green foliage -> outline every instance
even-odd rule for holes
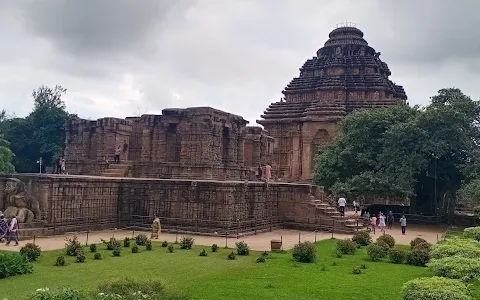
[[[266,256],[264,255],[262,255],[256,259],[257,264],[258,263],[262,263],[266,261]]]
[[[199,255],[200,256],[207,256],[207,253],[205,249],[202,249],[202,250]]]
[[[232,251],[231,253],[227,255],[227,259],[230,260],[235,260],[236,258],[236,256],[234,252]]]
[[[79,291],[71,288],[67,288],[56,290],[51,290],[48,288],[42,288],[38,289],[32,294],[30,299],[37,300],[81,300],[86,299],[83,294]]]
[[[352,240],[353,241],[359,245],[362,246],[367,246],[372,243],[372,239],[368,231],[358,231],[353,235]]]
[[[417,244],[423,243],[427,243],[427,241],[425,239],[417,237],[418,238],[414,238],[410,243],[411,249],[414,249]]]
[[[135,245],[131,248],[132,253],[138,253],[139,251],[139,247]]]
[[[125,248],[129,248],[130,246],[130,238],[126,237],[125,237],[123,241],[123,245]]]
[[[390,245],[385,242],[384,240],[379,240],[381,241],[377,241],[375,244],[383,248],[386,254],[391,248]]]
[[[162,247],[167,247],[168,246],[168,242],[166,241],[162,242],[161,248]]]
[[[390,249],[390,250],[388,253],[389,258],[392,263],[397,264],[401,264],[406,261],[407,256],[407,252],[397,248],[392,248],[394,249]]]
[[[147,236],[143,234],[138,234],[140,235],[137,235],[135,239],[136,241],[136,245],[141,246],[145,246],[148,240],[148,237]]]
[[[294,260],[298,262],[307,263],[312,263],[316,260],[317,256],[317,253],[316,248],[314,244],[308,241],[304,242],[302,242],[295,245],[292,250],[292,255]]]
[[[55,264],[55,266],[65,266],[65,258],[64,256],[60,256],[58,257],[57,258]]]
[[[147,241],[145,246],[147,251],[151,251],[153,250],[152,243],[149,239],[148,241]]]
[[[372,261],[378,261],[383,258],[387,255],[387,251],[382,247],[377,244],[369,244],[371,245],[367,246],[367,254],[368,258]]]
[[[101,240],[105,245],[106,243],[106,248],[111,251],[117,248],[120,248],[121,246],[121,242],[115,238],[113,237],[112,237],[107,241],[106,241],[102,239]]]
[[[357,266],[352,269],[352,274],[358,275],[361,274],[361,269]]]
[[[94,260],[101,260],[102,258],[101,253],[96,252],[94,255]]]
[[[165,286],[162,281],[156,280],[135,280],[127,278],[122,279],[117,279],[108,281],[101,283],[98,287],[98,293],[113,295],[117,295],[123,298],[119,299],[132,299],[131,297],[135,293],[143,295],[148,295],[143,298],[149,299],[153,299],[153,296],[160,296],[165,293]],[[164,299],[159,297],[155,299]]]
[[[468,183],[463,184],[457,193],[457,196],[460,202],[464,205],[470,207],[475,207],[480,205],[480,178],[476,177],[469,181],[468,182]]]
[[[71,256],[76,256],[78,251],[83,249],[81,248],[83,248],[81,244],[76,236],[71,237],[73,238],[66,238],[67,243],[65,245],[65,251],[66,255]]]
[[[419,266],[423,267],[427,265],[427,264],[430,260],[430,255],[428,251],[417,249],[413,249],[408,253],[407,258],[407,264],[415,266]]]
[[[115,247],[117,248],[114,248],[112,252],[113,256],[118,257],[121,255],[121,248],[119,247]]]
[[[240,241],[235,243],[236,250],[238,255],[245,256],[249,255],[250,249],[248,245],[248,244],[243,241]]]
[[[40,258],[41,252],[41,248],[38,246],[32,243],[28,243],[23,246],[22,246],[20,250],[20,254],[25,255],[28,259],[31,262],[36,261],[39,256]]]
[[[466,282],[470,282],[477,277],[480,276],[480,260],[472,258],[458,257],[455,256],[451,257],[446,257],[439,259],[434,259],[427,264],[428,268],[432,271],[435,276],[439,276],[454,279],[459,279]]]
[[[470,239],[463,239],[454,237],[456,238],[450,238],[440,243],[435,244],[432,248],[431,253],[431,257],[435,259],[439,259],[444,257],[455,256],[459,256],[469,258],[480,258],[480,242]]]
[[[78,254],[77,252],[76,258],[76,262],[79,263],[84,263],[86,259],[86,258],[83,252],[79,252]]]
[[[338,240],[337,243],[337,251],[343,254],[350,255],[356,254],[355,253],[357,249],[357,244],[353,241],[350,239],[345,239],[343,240]]]
[[[473,297],[470,296],[466,285],[460,281],[438,277],[426,277],[412,280],[404,284],[403,289],[403,300],[473,300]]]
[[[173,253],[174,252],[174,248],[173,245],[170,245],[167,247],[168,251],[168,252]]]
[[[415,246],[414,249],[421,250],[425,251],[430,252],[430,251],[432,247],[432,245],[431,244],[427,242],[422,242],[424,243],[420,243]]]
[[[90,244],[89,249],[91,250],[89,251],[93,253],[97,252],[97,245],[95,244]]]
[[[217,252],[219,248],[217,244],[213,244],[211,247],[211,251],[213,252]]]
[[[464,237],[466,238],[470,238],[474,239],[478,241],[480,241],[480,226],[476,226],[478,227],[473,227],[465,228],[463,234]]]
[[[395,240],[391,235],[387,234],[384,234],[377,238],[377,243],[379,242],[383,242],[387,244],[390,247],[388,248],[393,248],[395,245]]]
[[[11,149],[10,148],[10,144],[6,139],[5,141],[4,136],[2,132],[0,130],[0,173],[12,173],[16,170],[13,164],[14,155]]]
[[[194,244],[194,239],[191,237],[189,237],[183,236],[181,240],[180,241],[180,248],[183,249],[192,249],[192,247]]]
[[[19,253],[8,253],[10,252],[2,253],[0,251],[0,279],[13,276],[18,275],[28,274],[33,272],[33,268],[27,256],[23,255]]]

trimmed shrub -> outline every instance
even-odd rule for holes
[[[386,241],[381,240],[379,242],[378,240],[375,244],[381,247],[382,247],[383,250],[387,253],[391,249],[390,245],[385,242]]]
[[[469,258],[480,258],[480,242],[470,239],[450,238],[446,240],[433,246],[431,252],[431,257],[435,259],[439,259],[444,257],[455,256],[459,256]]]
[[[168,243],[169,242],[166,241],[162,242],[161,248],[162,247],[168,247]]]
[[[174,248],[173,245],[169,245],[167,248],[170,253],[173,253],[174,252]]]
[[[376,244],[372,244],[368,246],[367,247],[367,254],[368,258],[372,261],[378,261],[386,256],[387,253],[384,248]]]
[[[480,226],[476,226],[478,227],[471,227],[464,229],[463,236],[463,237],[468,238],[474,239],[478,241],[480,241]]]
[[[0,253],[0,279],[12,276],[19,275],[28,274],[33,272],[33,268],[27,256],[22,254],[13,252],[14,253],[8,252]]]
[[[38,289],[31,295],[30,299],[35,300],[58,300],[56,299],[62,300],[67,299],[72,300],[76,300],[85,299],[81,292],[77,290],[70,288],[66,288],[57,290],[53,290],[53,291],[47,288],[40,288],[42,289]]]
[[[265,255],[261,255],[260,257],[256,259],[257,264],[258,263],[262,263],[266,261],[266,257]]]
[[[98,292],[109,295],[119,295],[115,298],[108,298],[111,299],[139,299],[143,298],[148,299],[165,299],[162,297],[152,297],[154,296],[158,296],[165,293],[165,286],[162,281],[154,280],[133,280],[127,278],[123,279],[119,279],[105,282],[101,283],[98,287]],[[140,295],[140,298],[133,298],[132,295]],[[147,295],[143,297],[142,295]]]
[[[217,244],[213,244],[211,247],[211,251],[213,252],[217,252],[219,248]]]
[[[462,282],[458,280],[448,279],[440,277],[425,277],[412,280],[404,284],[403,289],[403,300],[469,300],[474,300],[469,294],[467,286]]]
[[[206,253],[205,249],[202,249],[202,250],[199,255],[200,256],[207,256],[207,251]]]
[[[424,242],[416,244],[414,248],[413,249],[426,251],[429,252],[430,252],[432,245],[430,243],[426,242]]]
[[[153,250],[152,243],[149,239],[148,241],[147,241],[145,246],[147,251],[151,251]]]
[[[135,237],[136,245],[141,246],[145,246],[147,241],[148,241],[148,237],[147,236],[143,234],[140,234]]]
[[[101,240],[105,245],[106,243],[107,250],[109,250],[111,251],[121,247],[121,242],[115,238],[113,237],[108,240],[110,241],[106,241],[102,239]]]
[[[82,245],[81,244],[76,236],[75,236],[71,238],[66,238],[65,251],[66,255],[71,256],[76,256],[77,252],[78,249],[82,249]]]
[[[65,266],[65,260],[64,256],[60,256],[58,257],[57,258],[55,264],[55,266]]]
[[[227,259],[230,260],[235,260],[236,258],[236,256],[234,252],[232,251],[231,253],[227,255]]]
[[[130,242],[131,244],[130,238],[126,237],[125,237],[123,241],[123,245],[125,248],[129,248],[130,246]]]
[[[121,253],[120,247],[115,247],[117,248],[114,248],[112,252],[113,256],[118,257],[122,254]]]
[[[236,249],[238,255],[245,256],[249,255],[250,248],[249,248],[248,244],[243,241],[240,241],[235,243]]]
[[[460,257],[452,256],[454,257],[447,257],[439,259],[434,259],[427,264],[428,268],[434,273],[434,275],[448,278],[453,279],[459,279],[465,282],[470,282],[477,277],[480,276],[480,260],[476,259]]]
[[[139,251],[139,247],[135,245],[131,248],[131,252],[134,253],[138,253]]]
[[[102,258],[101,253],[98,253],[98,252],[94,254],[94,260],[101,260]]]
[[[292,255],[294,260],[298,262],[307,263],[312,263],[316,260],[317,256],[317,253],[316,248],[314,244],[308,241],[304,242],[303,242],[296,244],[292,250]]]
[[[407,252],[400,249],[394,248],[390,250],[388,254],[390,261],[395,264],[401,264],[406,261],[407,256]]]
[[[337,243],[336,247],[337,251],[343,254],[349,255],[353,255],[356,252],[357,248],[357,244],[353,241],[350,239],[345,239],[343,240],[338,240]]]
[[[194,244],[194,239],[191,237],[189,237],[183,236],[180,242],[180,249],[192,249],[192,248]]]
[[[36,261],[39,256],[40,258],[41,252],[41,248],[38,246],[32,243],[28,243],[23,246],[22,246],[20,250],[20,254],[25,255],[28,259],[31,262]]]
[[[361,274],[361,271],[359,267],[357,266],[352,269],[352,274],[359,275],[357,274]]]
[[[416,245],[420,244],[421,243],[427,243],[427,241],[425,239],[417,237],[418,238],[413,239],[410,243],[411,249],[414,249]]]
[[[91,250],[89,251],[93,253],[97,252],[97,245],[95,244],[90,244],[89,249]]]
[[[393,248],[395,245],[395,240],[391,235],[387,234],[384,234],[377,238],[377,243],[379,242],[383,242],[387,244],[390,247],[388,248]]]
[[[86,259],[86,258],[83,252],[79,252],[78,254],[77,252],[76,261],[78,263],[84,263]]]
[[[357,231],[352,238],[352,240],[360,246],[367,246],[372,243],[372,239],[369,233],[370,232],[364,231]]]
[[[430,260],[430,255],[428,251],[415,249],[411,251],[410,251],[407,256],[407,264],[415,266],[419,266],[424,267]]]

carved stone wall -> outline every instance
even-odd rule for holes
[[[245,142],[244,147],[244,152],[245,166],[247,166],[255,169],[260,165],[264,165],[270,163],[271,157],[273,150],[274,139],[267,134],[269,133],[260,127],[252,126],[246,128]]]

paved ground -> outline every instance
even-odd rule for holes
[[[327,239],[332,237],[332,233],[322,232],[310,232],[304,231],[279,229],[274,231],[245,237],[239,239],[245,241],[250,246],[252,250],[270,250],[270,241],[273,239],[283,240],[283,245],[284,249],[290,249],[299,241],[311,241]],[[108,230],[104,231],[92,232],[88,234],[88,242],[86,233],[70,234],[38,239],[34,242],[44,250],[49,250],[62,249],[65,244],[65,238],[76,235],[81,243],[101,243],[101,238],[108,239],[113,236],[117,238],[132,237],[133,232],[124,230]],[[421,237],[431,243],[436,243],[446,229],[446,226],[412,225],[407,228],[407,235],[402,235],[399,225],[391,230],[387,230],[387,233],[392,235],[396,240],[398,244],[408,244],[414,237]],[[215,243],[222,247],[227,243],[228,247],[233,247],[238,240],[235,238],[230,238],[210,236],[193,236],[195,239],[195,244],[209,246]],[[181,235],[166,233],[160,235],[159,241],[175,242],[176,238],[180,241]],[[2,243],[0,246],[0,250],[18,250],[19,248],[12,245],[7,246]],[[335,238],[348,238],[352,235],[334,234]],[[378,229],[376,234],[372,235],[374,240],[381,234]],[[33,241],[31,240],[20,241],[20,246],[24,244]],[[135,235],[140,233],[136,230]]]

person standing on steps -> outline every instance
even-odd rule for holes
[[[340,197],[338,201],[338,203],[340,211],[341,216],[345,216],[345,212],[346,200],[344,197]]]
[[[270,181],[272,176],[271,171],[272,167],[271,167],[270,163],[267,163],[265,167],[265,178],[268,183]]]
[[[403,216],[402,214],[402,218],[400,220],[401,227],[402,231],[402,235],[405,235],[406,233],[406,229],[407,221],[404,214]]]
[[[257,171],[257,178],[260,182],[261,181],[263,174],[262,166],[260,165],[259,164]]]
[[[17,246],[19,245],[18,240],[18,223],[16,215],[11,219],[9,229],[9,233],[6,245],[9,245],[12,240],[15,240],[15,246]]]
[[[123,156],[123,160],[127,161],[125,160],[127,160],[128,148],[129,146],[126,140],[124,140],[123,149],[122,148]]]
[[[120,162],[120,157],[122,150],[121,146],[117,146],[117,148],[115,150],[114,162],[115,164],[119,164]]]

